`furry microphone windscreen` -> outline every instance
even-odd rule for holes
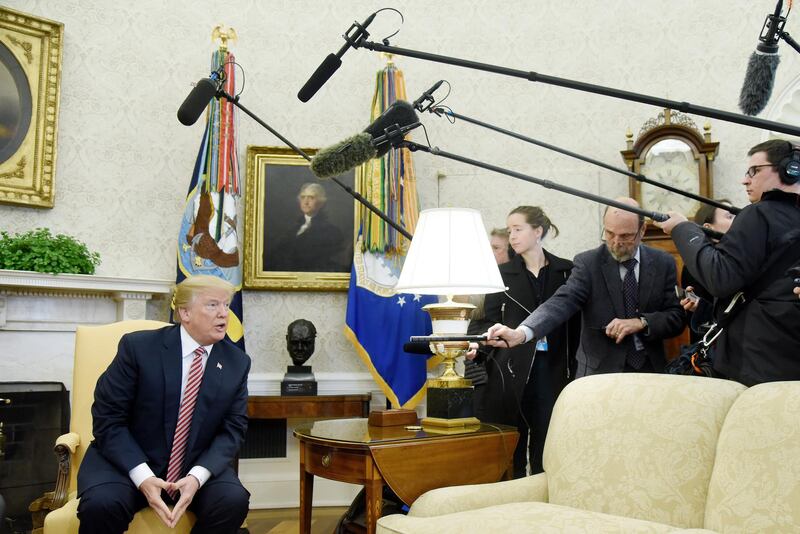
[[[780,59],[778,54],[766,54],[753,52],[750,57],[739,100],[739,108],[745,114],[751,116],[757,115],[764,110],[770,98],[774,83],[775,75]]]
[[[311,171],[319,178],[327,178],[344,173],[375,157],[377,152],[372,143],[372,137],[369,133],[361,132],[339,143],[320,150],[312,159],[310,163]]]

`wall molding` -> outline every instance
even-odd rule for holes
[[[130,295],[165,295],[171,293],[175,281],[169,280],[111,277],[77,274],[56,274],[11,270],[0,270],[0,290],[4,294],[27,295],[35,294],[42,295],[92,298],[101,295],[114,296],[118,294],[126,297]]]

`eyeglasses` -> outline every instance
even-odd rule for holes
[[[764,164],[760,165],[755,165],[748,168],[745,173],[746,176],[752,179],[758,173],[760,168],[767,167],[773,167],[776,165],[770,164]]]
[[[635,233],[616,234],[604,228],[601,233],[601,241],[606,242],[614,240],[618,242],[634,242],[641,232],[641,228]]]

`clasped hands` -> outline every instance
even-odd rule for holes
[[[187,509],[200,485],[199,480],[190,474],[172,483],[167,482],[160,478],[153,476],[146,479],[141,483],[139,489],[145,496],[149,505],[167,527],[174,528]],[[179,499],[171,510],[161,497],[162,491],[178,491],[180,495]]]

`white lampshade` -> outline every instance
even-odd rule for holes
[[[436,295],[459,295],[492,293],[503,291],[505,287],[495,260],[480,214],[477,210],[465,208],[436,208],[422,211],[396,287],[396,292]]]

